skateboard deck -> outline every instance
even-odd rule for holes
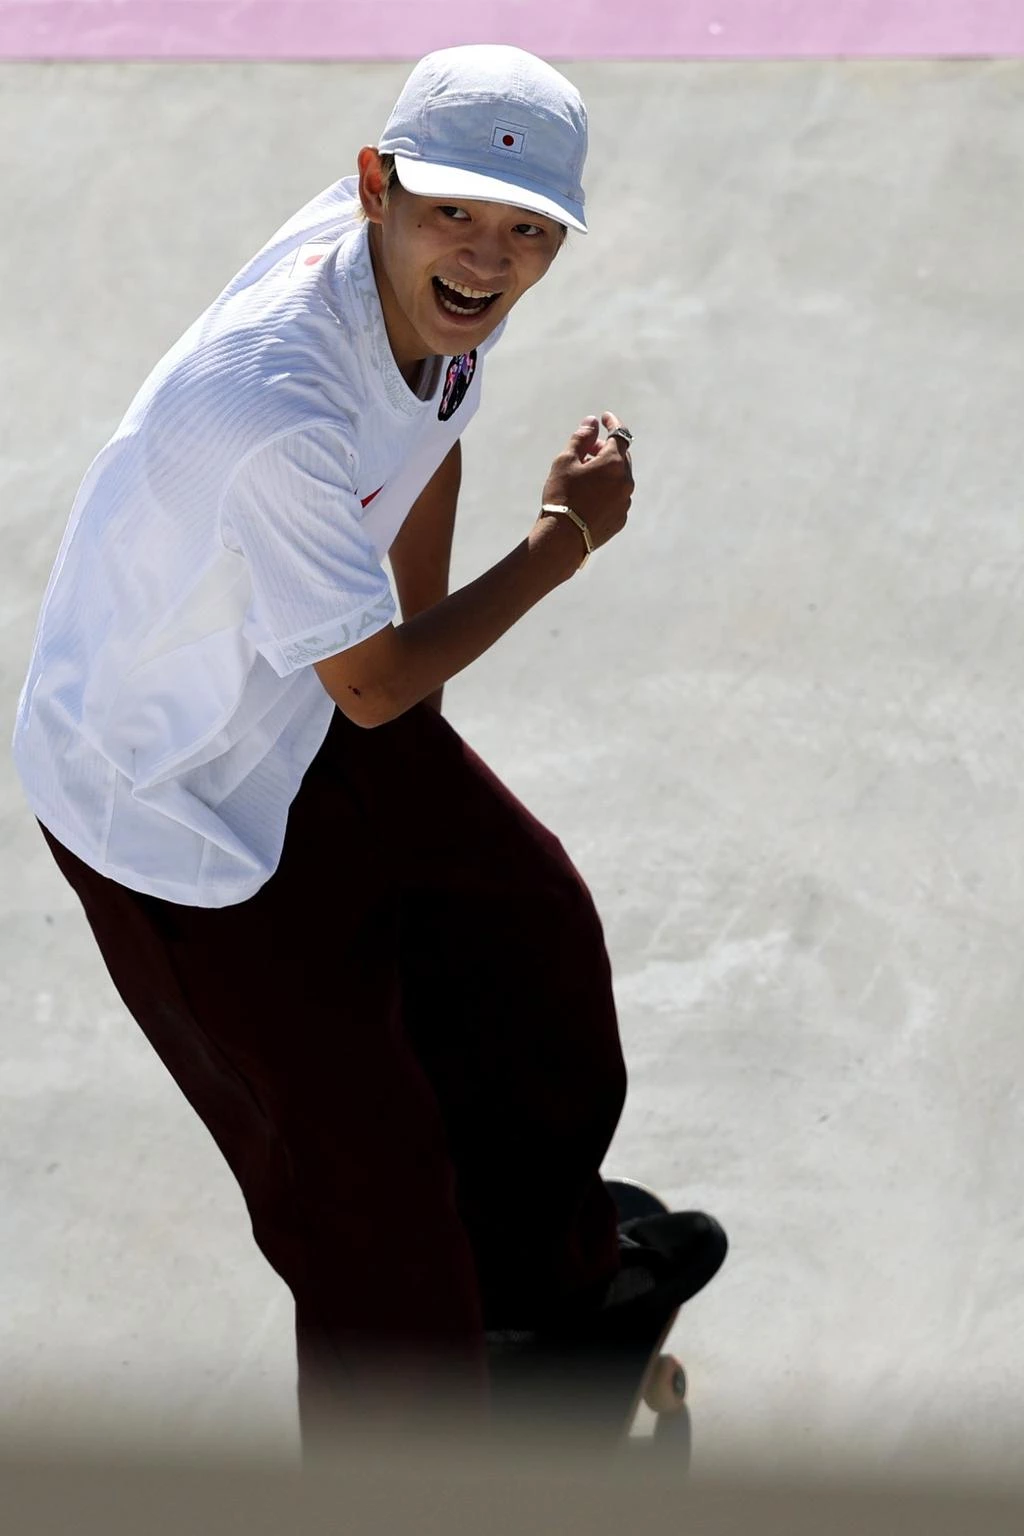
[[[603,1443],[629,1437],[642,1402],[656,1415],[656,1437],[662,1439],[669,1433],[682,1463],[688,1463],[690,1442],[686,1373],[676,1357],[661,1353],[680,1308],[654,1312],[640,1303],[621,1308],[615,1317],[606,1312],[599,1323],[586,1322],[553,1340],[538,1340],[524,1348],[521,1364],[514,1356],[498,1363],[503,1387],[512,1386],[512,1398],[535,1423],[559,1421],[562,1426]],[[650,1189],[631,1179],[608,1179],[605,1184],[615,1204],[620,1225],[637,1218],[669,1215],[669,1207]]]
[[[631,1419],[634,1420],[641,1401],[655,1413],[658,1422],[669,1416],[687,1414],[687,1379],[684,1365],[673,1356],[661,1354],[662,1347],[678,1316],[678,1307],[670,1318],[653,1351],[632,1406]],[[607,1178],[604,1183],[615,1204],[619,1225],[637,1218],[668,1214],[671,1208],[648,1186],[629,1178]]]

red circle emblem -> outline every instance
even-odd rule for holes
[[[505,134],[502,142],[506,147],[510,147],[514,146],[515,142],[514,136],[510,134]]]

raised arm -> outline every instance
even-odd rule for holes
[[[583,532],[566,516],[541,512],[529,533],[505,558],[473,582],[396,627],[389,625],[367,640],[314,664],[322,683],[341,710],[358,725],[370,727],[386,723],[433,694],[492,645],[543,597],[576,572],[587,552]],[[625,524],[633,487],[628,449],[620,438],[609,437],[599,444],[599,422],[591,416],[572,435],[566,448],[554,461],[541,497],[542,503],[568,506],[586,525],[593,549],[608,542]],[[610,431],[619,425],[616,417],[606,412],[601,419]]]

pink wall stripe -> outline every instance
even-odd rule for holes
[[[877,57],[1000,56],[1024,54],[1024,0],[0,0],[0,59],[337,59],[368,60],[411,59],[440,46],[481,41],[514,43],[555,59],[619,59],[873,56]]]

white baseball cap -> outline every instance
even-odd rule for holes
[[[410,74],[377,146],[379,152],[393,154],[399,183],[412,194],[501,203],[537,212],[586,234],[582,173],[587,151],[587,117],[584,103],[573,85],[550,65],[528,52],[506,45],[471,45],[436,51],[423,58]]]

